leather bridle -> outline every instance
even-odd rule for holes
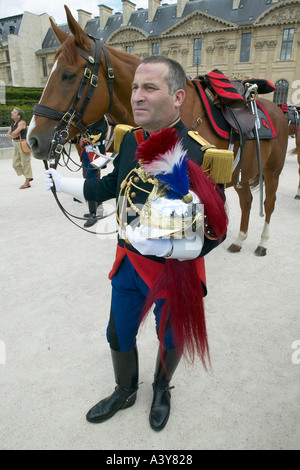
[[[104,114],[108,114],[112,106],[113,98],[113,89],[114,71],[110,64],[108,53],[103,43],[99,40],[90,36],[91,41],[90,52],[89,54],[77,46],[78,53],[87,61],[85,69],[76,95],[68,110],[64,112],[55,109],[41,104],[35,104],[33,111],[34,115],[45,117],[59,121],[58,125],[55,127],[50,152],[48,159],[52,159],[59,160],[65,144],[69,137],[69,130],[71,125],[77,128],[82,135],[88,133],[87,128],[82,122],[86,109],[98,84],[98,72],[100,67],[102,51],[103,51],[106,63],[109,95],[109,103],[107,112]],[[77,103],[82,100],[80,108],[76,110]],[[87,84],[87,90],[84,96],[83,95]]]
[[[112,106],[113,100],[113,89],[114,71],[110,64],[108,53],[103,43],[98,39],[89,36],[91,40],[90,54],[78,47],[77,48],[80,56],[86,59],[87,63],[76,95],[68,110],[64,112],[55,109],[41,104],[35,104],[33,111],[34,115],[45,117],[59,121],[58,125],[55,127],[49,156],[47,160],[43,160],[46,171],[48,168],[48,160],[54,160],[56,161],[50,167],[56,169],[59,160],[64,149],[64,146],[69,137],[69,130],[71,125],[77,128],[81,134],[88,134],[88,128],[82,123],[82,119],[95,89],[98,84],[98,72],[100,67],[102,51],[104,55],[106,63],[109,95],[109,103],[108,108],[105,114],[108,114]],[[74,216],[64,209],[56,194],[55,183],[52,187],[52,192],[59,207],[68,220],[83,230],[93,234],[102,235],[114,234],[116,231],[103,233],[87,230],[74,222],[71,217],[83,220],[83,218]],[[76,106],[82,98],[82,102],[80,108],[76,111]],[[115,213],[114,212],[103,217],[103,219]],[[83,94],[87,84],[87,90],[84,96]]]

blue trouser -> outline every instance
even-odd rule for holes
[[[96,169],[92,166],[86,151],[84,150],[81,155],[82,160],[84,169],[86,170],[85,177],[86,180],[92,179],[98,177],[98,171],[99,171],[96,167]]]
[[[148,287],[136,271],[126,255],[118,270],[112,279],[112,293],[110,318],[107,330],[107,339],[112,349],[119,351],[128,351],[136,346],[136,338],[139,327],[139,319],[149,291]],[[158,333],[162,308],[164,303],[164,299],[160,299],[156,303],[154,310],[156,325],[156,330]],[[167,326],[164,337],[164,346],[169,349],[174,349],[174,345],[171,328]]]

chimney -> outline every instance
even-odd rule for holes
[[[100,26],[100,30],[103,31],[105,27],[108,20],[112,14],[113,10],[112,8],[106,6],[106,5],[100,4],[102,5],[98,5],[99,9],[99,16]]]
[[[232,9],[234,10],[239,8],[240,0],[233,0],[232,5]]]
[[[136,4],[135,4],[128,0],[122,0],[123,6],[123,26],[127,26],[130,20],[131,15],[135,10]]]
[[[84,29],[86,25],[86,24],[91,18],[92,14],[84,10],[80,9],[77,10],[78,16],[78,22],[82,29]]]
[[[160,5],[160,0],[148,0],[148,22],[152,22],[156,13],[157,10]]]
[[[183,11],[188,0],[177,0],[177,18],[180,18],[182,16],[183,12]]]

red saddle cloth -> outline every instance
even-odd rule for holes
[[[230,126],[224,118],[221,108],[219,106],[215,106],[210,100],[206,94],[204,89],[202,83],[198,81],[193,81],[194,84],[198,92],[206,112],[211,125],[218,136],[224,139],[229,140],[230,136],[231,128]],[[262,140],[266,140],[276,138],[277,136],[275,129],[271,120],[265,108],[257,101],[256,101],[259,117],[261,124],[259,131],[259,138]],[[245,136],[248,141],[255,138],[250,134]]]
[[[203,77],[202,77],[205,82],[212,92],[216,95],[216,99],[222,104],[226,106],[235,107],[239,107],[244,104],[244,100],[243,96],[239,93],[234,85],[230,81],[227,76],[223,74],[219,69],[215,69]]]

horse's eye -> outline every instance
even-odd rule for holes
[[[62,81],[66,81],[70,83],[72,83],[76,78],[76,74],[72,72],[68,71],[63,71],[61,77]]]

